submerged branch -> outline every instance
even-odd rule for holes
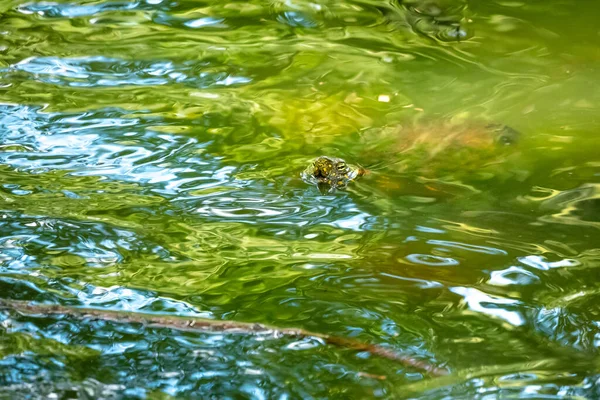
[[[119,323],[139,323],[148,327],[174,329],[182,331],[203,332],[234,333],[249,335],[271,335],[275,337],[311,337],[318,338],[328,344],[360,351],[365,351],[378,356],[398,362],[405,366],[423,371],[433,376],[441,376],[449,374],[447,370],[409,356],[400,354],[391,349],[378,345],[361,342],[356,340],[312,332],[296,328],[279,328],[256,323],[249,323],[234,321],[223,321],[192,317],[184,317],[134,313],[119,311],[72,307],[56,305],[34,304],[24,301],[0,299],[0,308],[18,311],[23,314],[35,314],[44,316],[59,315],[66,315],[80,319],[111,321]]]

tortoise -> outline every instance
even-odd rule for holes
[[[377,169],[382,170],[378,178],[379,186],[395,188],[393,181],[400,175],[404,178],[462,185],[465,181],[485,180],[499,173],[497,166],[503,164],[509,154],[513,152],[520,135],[516,130],[506,125],[466,123],[460,124],[440,123],[415,125],[406,127],[398,125],[389,127],[369,129],[361,132],[360,150],[363,158],[379,160],[366,169],[358,165],[350,164],[340,158],[328,156],[321,156],[313,160],[301,175],[305,181],[317,185],[322,193],[332,192],[338,189],[346,188],[349,183]],[[386,180],[386,174],[392,176]]]

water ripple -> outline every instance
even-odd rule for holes
[[[431,266],[455,266],[460,264],[459,261],[449,257],[443,257],[431,255],[421,254],[411,254],[406,257],[407,260],[414,263],[426,265]]]
[[[518,312],[519,301],[490,295],[473,288],[455,287],[450,289],[452,292],[462,296],[469,310],[487,315],[493,318],[498,318],[503,320],[514,326],[520,326],[525,324],[525,318],[519,310]]]
[[[9,396],[51,398],[188,397],[207,392],[228,398],[388,398],[565,397],[598,398],[595,354],[600,343],[597,272],[600,267],[598,203],[598,126],[600,55],[597,50],[596,2],[485,2],[409,0],[400,2],[348,1],[35,1],[19,0],[0,3],[0,290],[3,298],[103,309],[236,320],[300,328],[359,340],[450,368],[450,377],[434,378],[365,352],[336,348],[313,339],[198,334],[126,324],[0,311],[0,390]],[[323,154],[365,166],[369,172],[343,190],[324,195],[299,179],[308,162]],[[483,132],[488,124],[510,126],[517,139],[505,159],[485,158],[499,145]],[[394,132],[412,125],[422,132],[412,149]],[[404,167],[411,157],[427,166],[418,173]],[[466,134],[456,146],[447,146],[454,128]],[[475,152],[484,162],[466,172]]]
[[[438,240],[430,240],[426,243],[438,245],[444,247],[448,247],[456,249],[479,253],[494,255],[507,255],[507,252],[501,249],[494,248],[483,246],[475,245],[464,243],[460,243],[448,241]]]
[[[26,14],[37,14],[46,17],[63,17],[72,18],[95,15],[102,12],[117,10],[129,10],[134,9],[139,6],[142,2],[134,1],[118,1],[100,2],[97,4],[84,5],[75,3],[63,3],[47,1],[33,3],[33,2],[23,4],[17,7],[17,11]]]
[[[198,88],[208,88],[212,86],[233,86],[252,82],[251,78],[235,75],[234,71],[212,72],[202,72],[202,63],[194,64],[189,62],[182,65],[175,65],[172,61],[150,62],[129,61],[99,56],[91,57],[73,58],[33,57],[20,61],[3,72],[8,73],[15,71],[22,71],[33,75],[34,79],[39,80],[44,83],[64,85],[74,87],[111,87],[128,85],[139,86],[156,86],[179,83],[183,83]]]

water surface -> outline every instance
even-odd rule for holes
[[[589,1],[403,1],[28,1],[13,0],[0,4],[0,291],[2,298],[82,307],[233,320],[299,328],[376,344],[450,370],[450,377],[437,378],[368,353],[326,345],[319,340],[224,334],[201,334],[100,321],[30,315],[5,310],[0,313],[0,385],[6,398],[278,398],[495,398],[500,397],[599,398],[597,352],[599,340],[600,204],[599,114],[600,96],[599,4]],[[505,124],[521,134],[497,159],[469,163],[472,153],[459,154],[406,169],[393,129],[464,125]],[[323,194],[299,176],[310,160],[325,153],[367,167],[371,173],[344,190]],[[426,146],[439,146],[439,136],[432,135]]]

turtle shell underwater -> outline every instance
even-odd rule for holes
[[[498,166],[503,164],[510,153],[515,151],[514,146],[518,140],[519,132],[507,126],[498,124],[457,124],[442,123],[406,127],[396,126],[366,130],[361,133],[360,158],[368,161],[367,165],[372,165],[374,169],[378,169],[383,165],[386,171],[392,172],[394,176],[401,174],[405,177],[431,179],[443,182],[459,182],[465,180],[479,180],[486,179],[498,173]],[[360,166],[351,164],[342,159],[328,156],[320,156],[312,161],[302,174],[304,181],[317,185],[322,193],[332,192],[345,187],[351,182],[370,172]]]

